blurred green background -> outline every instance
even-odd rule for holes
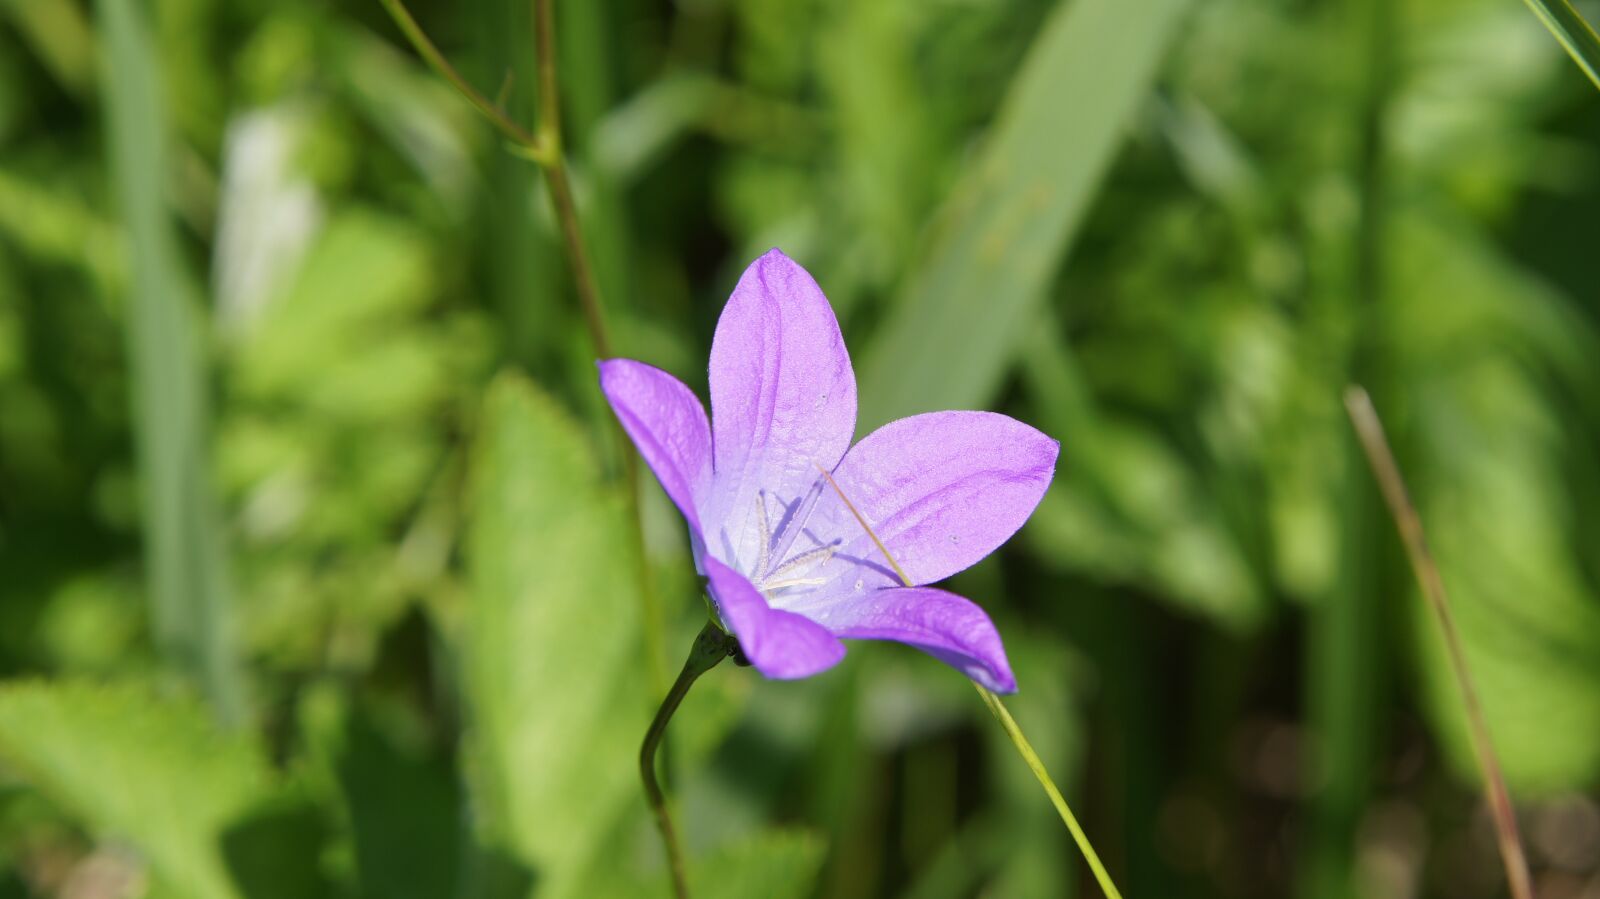
[[[1022,687],[1011,703],[1129,897],[1489,897],[1505,891],[1450,670],[1339,404],[1345,383],[1368,385],[1389,427],[1444,573],[1544,899],[1600,898],[1600,93],[1515,0],[562,0],[557,25],[569,157],[618,352],[668,368],[701,392],[715,317],[743,265],[775,244],[813,272],[837,309],[860,379],[861,433],[909,412],[966,406],[1007,411],[1064,442],[1055,486],[1012,544],[952,583],[998,621]],[[0,897],[573,897],[666,895],[665,866],[636,782],[635,750],[663,686],[653,646],[674,672],[704,614],[680,519],[646,477],[642,556],[623,493],[620,456],[542,182],[410,49],[376,0],[0,0]],[[727,665],[704,677],[675,721],[666,764],[702,897],[1031,897],[1096,895],[1052,810],[962,677],[904,646],[857,644],[842,667],[805,683],[775,683]],[[412,12],[473,83],[531,125],[535,93],[530,9],[523,0],[419,1]],[[667,610],[665,633],[647,632],[641,585]]]

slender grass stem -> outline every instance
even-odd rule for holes
[[[997,695],[978,684],[973,684],[1012,742],[1019,754],[1038,780],[1066,826],[1091,869],[1105,896],[1109,899],[1122,899],[1120,894],[1076,818],[1049,774],[1047,769]],[[818,470],[831,486],[905,586],[911,586],[909,578],[861,513],[826,469],[818,465]]]
[[[590,341],[598,358],[611,358],[613,350],[597,280],[580,222],[562,141],[553,0],[534,0],[533,11],[539,105],[538,126],[531,132],[518,124],[467,82],[441,53],[400,0],[379,0],[423,59],[511,141],[510,151],[539,165],[547,184]],[[640,561],[638,589],[643,620],[646,664],[655,694],[666,691],[667,669],[663,646],[665,623],[644,553],[643,521],[639,498],[640,475],[636,456],[618,424],[615,433],[622,446],[622,475],[633,522],[631,539]]]
[[[1069,806],[1031,745],[998,696],[975,682],[974,687],[1002,727],[1024,761],[1038,780],[1088,863],[1104,895],[1110,899],[1122,899],[1120,894]]]
[[[697,637],[682,670],[666,695],[642,743],[640,753],[640,770],[647,801],[651,808],[667,854],[675,895],[680,899],[687,899],[689,891],[683,854],[665,795],[656,775],[656,754],[672,717],[693,684],[700,676],[729,656],[736,644],[733,638],[709,620]]]
[[[1518,899],[1531,899],[1534,895],[1529,871],[1509,793],[1482,712],[1462,644],[1450,610],[1447,591],[1426,540],[1422,525],[1368,393],[1359,386],[1347,387],[1344,404],[1404,544],[1411,565],[1439,625],[1468,718],[1473,745],[1485,777],[1487,798],[1495,823],[1500,850],[1512,895]]]

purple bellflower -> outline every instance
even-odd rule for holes
[[[774,248],[752,264],[735,287],[716,328],[708,367],[712,418],[689,388],[671,375],[641,362],[619,358],[600,362],[601,387],[625,429],[688,525],[697,569],[705,578],[717,613],[752,665],[770,678],[791,679],[810,676],[837,664],[846,652],[840,638],[899,641],[926,651],[996,693],[1017,689],[999,635],[983,609],[963,597],[929,586],[983,559],[1020,528],[1050,485],[1059,442],[1003,414],[953,410],[913,416],[886,424],[851,447],[858,405],[852,367],[833,310],[806,270]]]

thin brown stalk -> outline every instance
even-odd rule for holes
[[[538,164],[546,180],[587,330],[597,357],[609,358],[614,354],[603,304],[579,219],[562,142],[553,1],[534,0],[533,12],[537,65],[539,120],[533,133],[523,128],[468,83],[447,60],[414,19],[401,0],[379,0],[423,59],[511,141],[513,152]],[[658,695],[667,691],[667,671],[662,641],[664,621],[644,557],[643,523],[639,503],[639,476],[637,460],[618,424],[616,433],[623,446],[622,461],[624,485],[633,513],[632,542],[640,560],[640,596],[644,621],[646,661],[653,686]],[[502,95],[509,87],[509,80],[502,87]]]
[[[537,138],[508,117],[498,106],[487,99],[459,74],[433,43],[400,0],[380,0],[395,22],[427,64],[451,85],[489,121],[497,127],[506,137],[535,154],[540,151]]]
[[[540,160],[560,226],[585,318],[599,356],[609,358],[612,353],[597,282],[580,226],[565,157],[562,134],[554,21],[553,0],[534,0],[533,20],[537,62],[539,112],[538,137],[546,158]]]
[[[1405,546],[1413,570],[1440,627],[1468,717],[1473,746],[1485,778],[1485,791],[1497,832],[1498,844],[1514,899],[1533,899],[1534,893],[1514,810],[1486,724],[1460,639],[1450,609],[1446,587],[1428,546],[1419,516],[1411,500],[1379,418],[1367,392],[1359,386],[1349,386],[1344,396],[1347,411]]]
[[[541,165],[556,213],[583,314],[597,357],[608,358],[613,356],[601,295],[578,216],[562,138],[553,0],[534,0],[533,14],[539,103],[538,143],[543,155],[532,158]],[[667,672],[662,641],[666,626],[646,562],[642,512],[639,503],[639,462],[619,424],[615,432],[623,448],[621,453],[624,484],[633,513],[631,539],[639,559],[641,607],[644,620],[646,664],[656,693],[665,693]]]

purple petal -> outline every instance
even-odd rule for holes
[[[954,667],[979,684],[997,693],[1016,692],[1016,685],[998,632],[982,608],[962,597],[933,587],[885,588],[828,608],[827,626],[840,638],[890,640],[912,645]]]
[[[833,473],[839,488],[863,515],[914,586],[940,581],[986,557],[1020,528],[1037,505],[1052,479],[1060,444],[1026,424],[996,413],[952,411],[920,415],[888,423],[853,447]],[[832,582],[799,603],[808,608],[835,598],[864,595],[874,586],[901,586],[882,554],[832,487],[825,488],[806,528],[820,542],[840,541],[833,560],[821,574]]]
[[[669,497],[689,522],[694,539],[701,539],[699,507],[710,486],[712,471],[711,434],[702,404],[688,387],[667,372],[630,359],[613,359],[599,362],[601,388],[621,423]]]
[[[756,503],[765,502],[774,527],[818,479],[817,465],[832,470],[849,446],[856,422],[856,391],[852,367],[835,316],[823,293],[805,270],[775,249],[755,261],[744,273],[722,313],[713,340],[709,371],[715,459],[714,511],[705,512],[706,523],[726,530],[706,536],[712,552],[748,571],[757,559],[762,532]]]
[[[706,556],[703,561],[709,587],[723,621],[738,640],[745,655],[756,668],[769,678],[796,679],[814,675],[837,664],[845,655],[844,645],[824,627],[800,615],[772,608],[749,580],[712,556]]]

